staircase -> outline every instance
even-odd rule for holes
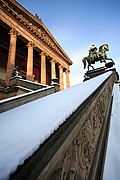
[[[72,179],[76,180],[81,179],[96,180],[102,179],[103,173],[106,150],[108,138],[109,129],[110,125],[110,119],[112,104],[113,96],[112,92],[113,90],[114,82],[116,82],[116,74],[114,69],[101,75],[75,86],[53,94],[44,98],[38,99],[34,101],[34,105],[32,102],[20,107],[19,110],[17,108],[6,112],[7,113],[1,113],[0,119],[6,121],[9,115],[9,122],[12,123],[14,115],[17,117],[18,115],[14,112],[19,113],[24,111],[25,119],[23,120],[27,122],[28,117],[28,130],[22,141],[26,139],[26,150],[31,144],[31,142],[34,142],[34,146],[31,149],[31,153],[27,154],[26,158],[22,157],[19,159],[18,164],[15,171],[9,170],[10,179],[17,180],[27,179],[31,180],[35,179],[40,180],[66,180]],[[39,124],[39,119],[41,124],[38,126],[38,130],[31,124]],[[16,124],[14,120],[14,124],[15,128],[17,128],[17,122],[20,122],[17,118]],[[16,149],[13,144],[11,147],[15,153]],[[28,113],[30,113],[33,118],[33,123],[32,122],[32,117],[29,119]],[[4,164],[5,167],[1,167],[6,169],[7,165],[8,164]],[[21,122],[18,129],[22,129],[20,127],[22,122]],[[34,132],[32,137],[31,134],[32,130]],[[39,144],[38,145],[36,141],[38,138]],[[30,106],[32,108],[29,112]],[[31,128],[30,133],[29,130],[30,126]],[[6,131],[6,125],[4,131]],[[16,159],[18,157],[12,157]],[[20,147],[23,142],[19,145]],[[37,134],[39,135],[39,139],[37,135]],[[38,112],[38,115],[35,113]],[[5,149],[4,152],[5,155]]]

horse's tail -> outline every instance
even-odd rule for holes
[[[87,65],[86,61],[86,57],[85,56],[82,60],[82,61],[84,65],[84,70],[86,67],[86,63]]]

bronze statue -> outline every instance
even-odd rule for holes
[[[109,50],[108,44],[104,44],[100,46],[98,50],[97,51],[97,47],[94,45],[93,44],[89,50],[89,54],[88,56],[83,58],[82,61],[84,65],[84,70],[86,67],[88,62],[88,71],[91,66],[93,70],[95,68],[90,64],[95,64],[95,62],[100,61],[102,64],[102,62],[106,63],[106,60],[111,60],[114,65],[114,61],[110,58],[107,57],[106,52],[106,51],[110,51]]]

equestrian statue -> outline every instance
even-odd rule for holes
[[[83,58],[82,61],[84,65],[84,70],[87,66],[89,72],[89,68],[92,67],[93,70],[95,68],[90,64],[96,64],[94,63],[100,61],[102,64],[102,62],[106,63],[106,60],[110,60],[112,64],[115,64],[113,60],[111,58],[107,57],[106,52],[107,51],[109,51],[109,47],[108,44],[104,44],[100,46],[98,50],[97,47],[94,45],[93,44],[89,50],[89,54],[88,56]]]

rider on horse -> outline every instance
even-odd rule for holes
[[[96,60],[97,58],[97,47],[94,45],[92,45],[89,50],[89,55],[92,62]]]
[[[84,65],[84,70],[86,67],[86,63],[88,63],[88,71],[90,66],[91,67],[92,67],[93,70],[95,68],[90,64],[95,64],[95,62],[100,61],[102,63],[103,61],[105,64],[107,59],[108,60],[112,61],[112,64],[114,64],[114,62],[111,58],[107,57],[106,52],[107,51],[109,51],[109,47],[108,44],[102,44],[97,51],[97,47],[94,45],[93,44],[89,50],[89,54],[88,56],[83,58],[82,61]]]

